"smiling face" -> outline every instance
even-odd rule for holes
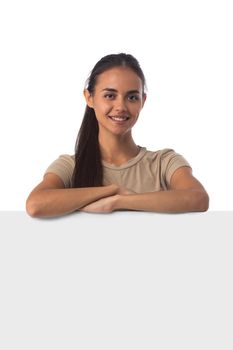
[[[97,77],[94,93],[92,94],[87,90],[84,91],[85,98],[88,106],[94,109],[99,126],[99,133],[108,132],[117,135],[125,134],[130,131],[137,120],[140,112],[145,102],[146,96],[143,92],[142,82],[138,75],[134,71],[129,68],[123,67],[115,67],[104,72]]]

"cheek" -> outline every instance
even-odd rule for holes
[[[141,104],[132,104],[134,105],[130,105],[129,109],[133,114],[138,115],[140,112],[141,108]]]
[[[108,102],[106,102],[102,100],[95,103],[94,108],[97,114],[108,114],[110,110],[111,112],[112,107],[110,103]]]

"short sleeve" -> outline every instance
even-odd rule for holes
[[[46,170],[44,174],[44,175],[48,173],[53,173],[60,177],[64,184],[65,188],[70,188],[72,185],[72,177],[74,169],[75,163],[74,156],[66,155],[60,155],[56,160],[52,162]]]
[[[181,155],[175,152],[174,150],[170,149],[166,149],[162,151],[161,158],[161,167],[162,175],[163,179],[166,184],[166,186],[170,186],[170,181],[173,174],[177,169],[184,166],[191,167],[188,161]]]

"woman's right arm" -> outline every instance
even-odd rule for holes
[[[71,213],[99,199],[117,194],[120,190],[118,186],[114,184],[106,186],[79,188],[65,188],[63,182],[58,175],[51,173],[47,173],[44,177],[43,181],[37,186],[34,188],[28,197],[26,203],[26,210],[29,215],[33,217],[51,217]]]

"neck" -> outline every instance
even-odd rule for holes
[[[101,155],[102,160],[103,160],[109,163],[120,164],[121,164],[136,156],[139,152],[139,148],[135,143],[131,135],[119,135],[121,136],[111,135],[112,136],[107,138],[109,139],[104,138],[103,139],[99,133],[99,140]]]

